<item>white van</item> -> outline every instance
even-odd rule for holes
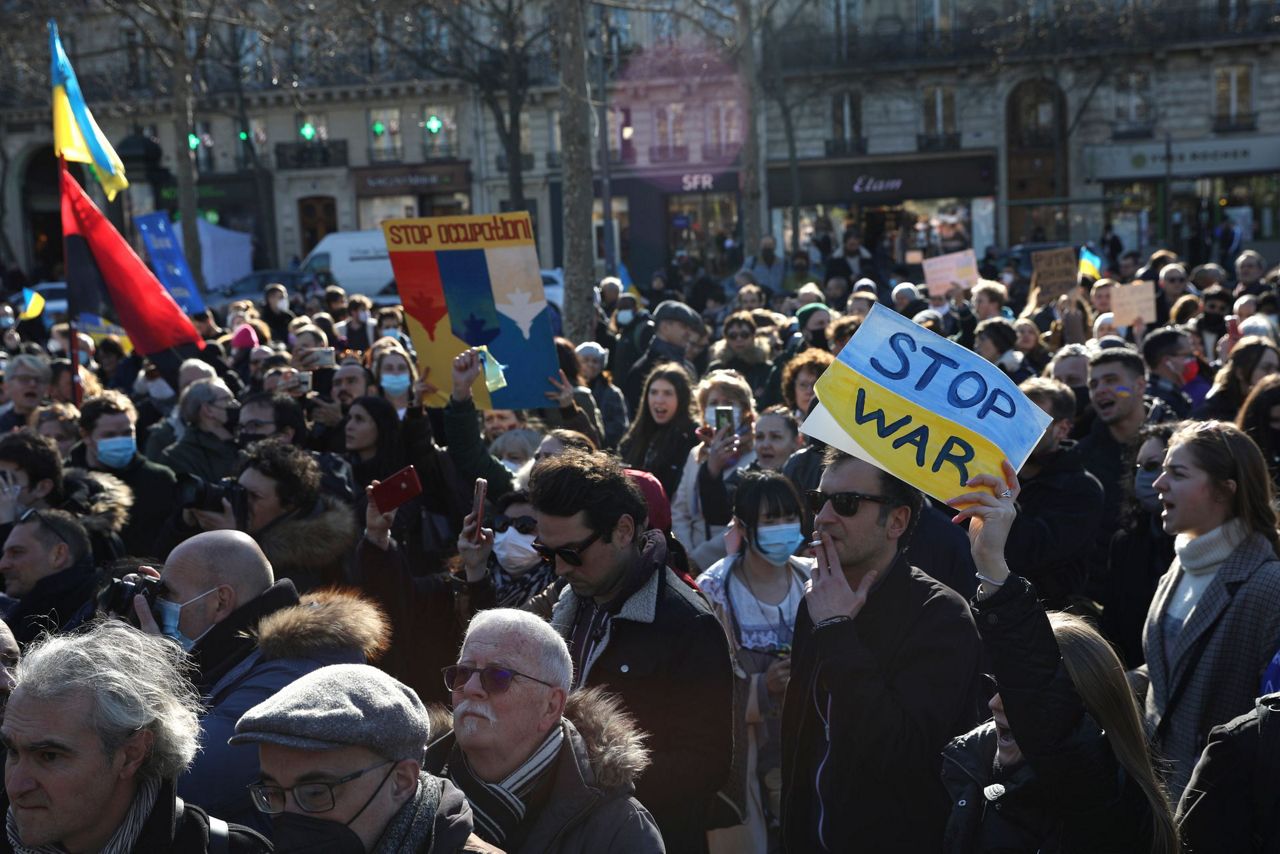
[[[337,232],[326,235],[302,261],[301,272],[316,274],[319,280],[327,282],[329,277],[346,291],[348,295],[358,293],[373,297],[388,286],[394,278],[383,231],[377,229],[364,231]]]

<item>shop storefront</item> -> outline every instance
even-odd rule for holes
[[[358,228],[375,229],[383,220],[400,217],[457,215],[470,213],[470,183],[469,166],[466,161],[432,165],[409,165],[389,167],[356,168],[351,170],[354,179],[358,213]]]
[[[1086,179],[1102,185],[1106,219],[1112,223],[1126,250],[1133,249],[1144,254],[1165,243],[1194,265],[1210,261],[1229,265],[1228,250],[1238,237],[1243,246],[1257,248],[1272,258],[1280,243],[1280,136],[1244,136],[1188,141],[1153,141],[1086,146],[1083,153]]]
[[[925,257],[973,248],[980,258],[987,247],[996,243],[995,227],[996,159],[993,153],[914,158],[869,158],[847,163],[801,164],[798,187],[793,187],[787,164],[770,163],[768,181],[772,231],[789,247],[792,228],[791,205],[798,206],[801,244],[805,245],[817,230],[830,229],[834,249],[839,247],[840,234],[848,224],[862,228],[864,246],[876,249],[883,257],[902,267],[914,266]]]

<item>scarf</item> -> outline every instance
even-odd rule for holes
[[[513,575],[501,567],[496,560],[491,560],[489,565],[490,573],[495,592],[496,603],[494,607],[509,608],[520,608],[536,595],[555,582],[556,578],[553,565],[545,561],[519,575]]]
[[[373,850],[373,854],[394,854],[398,852],[413,852],[429,849],[434,824],[442,796],[442,784],[439,778],[424,771],[420,773],[418,789],[413,799],[407,803],[393,816]]]
[[[142,830],[156,803],[161,787],[161,780],[147,779],[141,783],[127,814],[106,845],[101,849],[100,854],[128,854],[137,842]],[[30,847],[22,844],[14,812],[11,806],[6,817],[6,829],[8,840],[17,854],[62,854],[63,850],[59,845],[49,845]]]
[[[476,776],[459,747],[455,743],[449,763],[449,778],[462,789],[472,807],[476,832],[484,840],[495,846],[509,847],[504,843],[518,831],[526,815],[528,800],[554,763],[564,741],[563,726],[556,726],[531,756],[499,783],[488,783]],[[519,845],[510,845],[511,850]]]

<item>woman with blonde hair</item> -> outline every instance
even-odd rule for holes
[[[1182,793],[1210,729],[1252,709],[1264,671],[1280,643],[1280,545],[1272,484],[1260,449],[1243,431],[1231,424],[1215,421],[1183,425],[1171,438],[1160,477],[1153,483],[1163,507],[1161,519],[1165,532],[1175,536],[1175,558],[1168,572],[1161,578],[1147,616],[1143,641],[1149,686],[1145,693],[1145,717],[1156,749],[1170,762],[1166,778],[1173,797]]]
[[[1045,614],[1029,580],[1010,573],[1003,553],[1021,489],[1013,468],[1006,461],[1003,480],[990,475],[975,476],[967,485],[976,490],[948,502],[962,508],[954,520],[968,521],[971,550],[980,583],[971,606],[994,672],[991,721],[954,740],[944,751],[943,778],[953,801],[943,850],[951,854],[966,852],[1087,852],[1091,854],[1178,854],[1179,835],[1123,665],[1108,642],[1081,618],[1066,614]]]

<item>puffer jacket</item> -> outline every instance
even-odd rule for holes
[[[238,662],[219,662],[220,678],[206,689],[203,700],[206,711],[201,718],[201,752],[179,783],[178,794],[218,816],[269,833],[269,821],[253,806],[246,787],[258,779],[258,756],[256,746],[231,746],[226,742],[234,732],[235,724],[246,711],[300,677],[323,666],[344,663],[366,663],[379,657],[391,640],[388,622],[376,605],[351,593],[332,590],[305,595],[297,603],[275,608],[247,627],[233,615],[200,640],[193,652],[198,663],[208,650],[207,644],[248,638],[246,643],[233,645],[231,655],[241,654]],[[262,597],[274,602],[290,602],[288,582],[272,588]],[[222,638],[231,631],[237,638]]]
[[[659,854],[665,850],[661,836],[649,812],[633,797],[635,779],[649,763],[643,735],[631,717],[624,712],[618,699],[599,689],[585,689],[569,695],[561,725],[566,739],[549,774],[549,791],[539,812],[528,819],[530,825],[522,830],[523,843],[508,854],[594,854],[599,851],[614,854]],[[459,761],[461,755],[452,731],[435,740],[428,749],[425,769],[446,776],[449,761]]]
[[[302,593],[316,588],[340,583],[359,535],[355,517],[350,507],[330,496],[322,495],[311,511],[296,511],[283,516],[253,533],[253,537],[268,558],[277,578],[290,578]]]
[[[998,778],[994,770],[997,738],[993,720],[952,741],[943,752],[942,778],[952,801],[943,850],[949,854],[1063,852],[1083,854],[1126,854],[1151,850],[1151,812],[1142,791],[1118,762],[1104,731],[1086,711],[1061,658],[1048,616],[1037,601],[1035,589],[1026,579],[1012,574],[996,594],[971,606],[995,674],[1008,722],[1026,761]]]

